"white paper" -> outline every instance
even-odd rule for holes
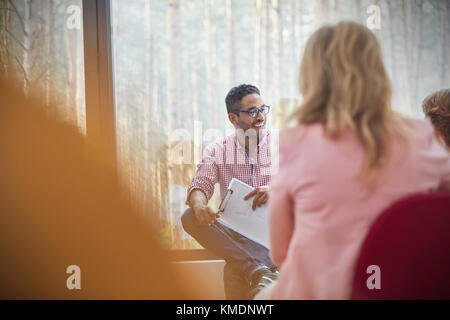
[[[256,208],[254,212],[252,208],[254,197],[244,201],[244,197],[254,189],[254,188],[238,180],[233,178],[230,183],[228,189],[232,189],[233,193],[228,192],[220,209],[224,207],[224,211],[221,214],[221,218],[218,219],[220,222],[236,231],[254,241],[268,248],[269,248],[269,235],[268,216],[269,208],[268,203]]]

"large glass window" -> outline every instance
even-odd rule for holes
[[[120,176],[134,202],[147,213],[155,215],[160,224],[161,236],[168,248],[194,248],[199,246],[181,229],[180,217],[185,209],[186,189],[194,175],[201,151],[209,143],[228,133],[232,128],[228,121],[224,101],[227,91],[233,86],[243,83],[255,84],[260,88],[264,101],[273,107],[270,119],[272,127],[279,127],[284,115],[301,99],[297,89],[298,68],[305,42],[314,30],[324,23],[347,19],[370,25],[382,44],[387,68],[392,78],[394,90],[393,107],[398,111],[422,118],[420,102],[427,94],[437,89],[450,86],[448,25],[450,18],[448,1],[383,1],[355,0],[318,1],[300,0],[112,0],[115,103],[117,140]],[[212,205],[217,206],[220,200],[216,191]]]
[[[86,121],[84,80],[82,6],[82,0],[0,0],[0,71],[12,81],[19,83],[27,95],[33,95],[43,103],[49,112],[55,112],[65,121],[78,127],[80,132],[86,134]]]

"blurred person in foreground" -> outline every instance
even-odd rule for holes
[[[367,27],[351,22],[341,22],[336,25],[322,27],[313,34],[307,43],[300,69],[300,91],[304,99],[294,116],[298,122],[297,126],[282,133],[280,137],[280,168],[271,185],[270,236],[271,257],[280,270],[278,281],[262,291],[256,298],[289,299],[350,299],[357,257],[364,239],[371,225],[383,210],[395,201],[413,194],[438,190],[450,191],[450,156],[438,142],[428,121],[404,118],[391,109],[391,85],[382,60],[381,49],[375,36]]]
[[[209,290],[202,280],[194,275],[188,280],[173,271],[166,254],[160,247],[156,231],[126,199],[120,190],[113,163],[100,145],[94,145],[74,128],[49,115],[35,100],[25,98],[19,90],[0,78],[1,107],[0,112],[0,271],[0,299],[188,299],[207,298]],[[74,284],[76,280],[68,278],[76,274],[67,267],[72,265],[79,266],[81,288],[69,290],[67,284]]]
[[[422,105],[423,110],[426,116],[431,122],[435,128],[436,134],[439,140],[445,147],[450,152],[450,89],[443,89],[438,91],[431,94],[424,99]]]

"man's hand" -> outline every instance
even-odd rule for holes
[[[200,225],[206,226],[210,226],[214,223],[217,218],[220,218],[220,215],[218,214],[212,209],[208,206],[204,205],[199,205],[192,208],[194,212],[196,218]]]
[[[200,225],[209,226],[214,223],[216,219],[220,217],[214,210],[207,206],[208,201],[206,196],[204,192],[200,189],[196,189],[191,192],[189,199],[189,205],[193,211],[196,218]]]
[[[252,210],[256,210],[256,207],[260,207],[268,201],[269,197],[269,191],[267,187],[257,187],[243,198],[246,200],[252,197],[253,196],[255,196],[252,206]]]

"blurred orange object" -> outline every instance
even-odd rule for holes
[[[114,170],[114,165],[100,148],[95,148],[76,129],[52,117],[43,107],[24,97],[21,92],[0,78],[0,261],[0,299],[188,299],[205,298],[209,290],[198,278],[182,276],[173,271],[164,251],[160,249],[156,233],[150,224],[122,195]],[[71,275],[65,272],[69,265],[78,265],[81,271],[81,289],[68,290],[66,282]]]

